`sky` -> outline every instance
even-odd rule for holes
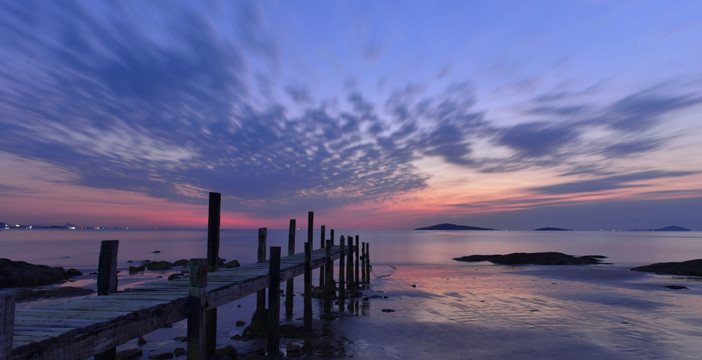
[[[54,1],[13,0],[0,2],[0,221],[24,224],[65,224],[142,227],[206,228],[208,192],[221,192],[223,228],[286,228],[292,217],[304,228],[308,211],[315,211],[315,224],[342,229],[408,229],[445,222],[502,229],[529,229],[552,226],[583,230],[653,228],[674,224],[702,231],[702,45],[702,1],[528,1],[508,0],[486,1]]]

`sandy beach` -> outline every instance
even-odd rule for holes
[[[702,348],[702,287],[699,279],[638,273],[617,265],[575,266],[503,266],[484,263],[473,264],[458,263],[447,265],[410,265],[398,267],[376,266],[375,273],[391,276],[373,279],[370,289],[364,290],[364,297],[349,302],[341,314],[335,306],[337,319],[320,321],[321,302],[313,300],[315,331],[323,336],[314,340],[315,350],[311,355],[294,356],[299,358],[414,359],[442,358],[449,359],[499,358],[504,359],[559,359],[565,356],[572,359],[697,359]],[[238,320],[249,322],[255,306],[255,295],[219,308],[218,347],[233,346],[241,354],[265,348],[265,339],[232,340],[233,335],[242,334],[244,327],[235,325]],[[137,346],[136,339],[120,346],[119,350],[138,348],[144,350],[143,358],[186,346],[173,338],[187,333],[184,321],[145,336],[146,344]],[[302,325],[302,282],[296,280],[295,313],[292,318],[280,317],[283,324]],[[156,275],[148,273],[123,279],[124,287],[136,286]],[[303,340],[283,338],[281,342],[281,352],[290,344],[303,345]],[[682,285],[688,289],[668,289],[667,285]]]

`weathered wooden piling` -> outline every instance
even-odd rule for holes
[[[15,309],[16,297],[14,291],[0,291],[0,359],[4,359],[9,358],[13,348],[13,341],[15,318]]]
[[[288,279],[286,285],[285,303],[286,311],[286,316],[293,316],[293,304],[294,288],[293,279]],[[294,255],[295,251],[296,224],[296,219],[290,219],[289,231],[288,242],[288,256]]]
[[[359,289],[360,285],[360,281],[361,282],[359,277],[360,263],[359,265],[360,259],[360,258],[359,235],[356,235],[355,238],[355,269],[354,280],[355,288]]]
[[[188,301],[187,338],[187,360],[207,360],[206,329],[207,289],[207,259],[190,259],[190,267]]]
[[[258,247],[257,262],[266,262],[266,252],[267,232],[267,228],[258,228]],[[263,314],[265,307],[266,296],[265,295],[265,289],[257,292],[257,303],[256,310],[259,314]]]
[[[99,258],[97,285],[98,295],[107,295],[117,291],[117,259],[119,240],[105,240],[101,242]]]
[[[325,248],[325,243],[326,229],[325,225],[321,225],[320,236],[320,244],[321,248]],[[319,282],[319,288],[324,287],[325,283],[325,271],[324,267],[320,267]]]
[[[332,301],[334,292],[333,275],[333,261],[331,257],[331,252],[333,244],[332,240],[327,240],[326,243],[325,253],[326,255],[326,261],[325,265],[321,268],[325,270],[324,299],[324,317],[328,319],[331,315]]]
[[[100,296],[108,295],[117,291],[117,260],[119,240],[105,240],[101,242],[99,258],[98,269],[97,288],[99,297]],[[96,354],[94,357],[95,360],[116,360],[116,348],[111,348],[103,352]]]
[[[346,256],[347,254],[347,266],[346,277],[347,287],[350,291],[354,291],[355,289],[353,274],[354,267],[353,262],[354,257],[353,256],[353,240],[352,236],[348,236],[347,241],[348,250]]]
[[[365,255],[366,249],[366,243],[362,241],[361,246],[361,281],[365,286],[366,280],[366,265],[365,267],[366,261],[366,253]]]
[[[220,225],[221,219],[220,215],[221,207],[221,193],[210,192],[209,195],[208,229],[207,246],[207,261],[208,271],[215,271],[218,269],[218,265],[220,241]]]
[[[267,317],[268,321],[267,332],[267,353],[269,358],[279,358],[279,348],[280,344],[279,333],[280,305],[280,277],[281,255],[281,247],[270,247],[270,254],[269,269],[270,283],[268,293],[268,308]]]
[[[339,307],[340,311],[343,311],[343,305],[345,297],[345,260],[346,256],[345,245],[345,237],[342,235],[340,238],[341,255],[339,261],[339,279],[338,283],[339,285],[339,294],[338,296],[339,300]]]
[[[303,316],[304,330],[305,334],[311,334],[312,330],[312,302],[311,298],[312,286],[311,255],[311,249],[312,243],[309,241],[305,243],[305,253],[304,276],[304,312]]]
[[[218,270],[219,262],[220,235],[221,213],[221,193],[209,192],[209,199],[208,224],[207,251],[207,268],[208,272],[214,272]],[[216,349],[217,319],[217,308],[207,310],[206,319],[206,352],[208,357],[214,356]]]
[[[366,272],[367,276],[366,281],[367,284],[371,284],[370,283],[372,268],[370,264],[370,256],[369,243],[366,243]]]

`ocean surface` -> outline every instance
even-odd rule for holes
[[[357,231],[335,230],[335,238],[359,235],[362,242],[369,242],[374,273],[371,286],[365,293],[368,299],[351,302],[352,307],[337,311],[337,319],[329,321],[315,320],[315,326],[327,335],[312,358],[407,359],[472,359],[479,358],[522,359],[698,359],[702,350],[702,279],[655,275],[629,271],[630,267],[657,262],[678,261],[702,258],[702,232],[594,232],[474,231]],[[118,261],[121,271],[138,261],[206,257],[206,231],[128,230],[115,231],[23,230],[0,231],[0,257],[40,264],[77,268],[87,273],[96,269],[101,240],[120,239]],[[503,266],[486,263],[462,263],[451,259],[464,255],[556,251],[577,255],[605,255],[607,264],[588,266]],[[220,309],[218,346],[232,345],[242,353],[266,346],[259,340],[231,340],[244,329],[234,325],[236,320],[249,322],[256,298],[249,296]],[[220,257],[248,263],[256,261],[257,230],[226,230],[221,232]],[[139,346],[148,355],[184,346],[173,342],[173,337],[185,334],[185,322],[160,330],[146,336],[148,344]],[[120,271],[120,288],[137,286],[166,275],[156,272],[134,275]],[[288,230],[268,230],[268,246],[287,247]],[[295,316],[282,322],[300,325],[296,319],[302,316],[302,296],[295,296]],[[302,251],[308,232],[301,230],[296,233],[296,252]],[[72,285],[94,287],[94,276],[85,275]],[[281,350],[299,340],[283,339]],[[314,245],[319,248],[319,231],[314,231]],[[300,293],[302,277],[296,279],[296,293]],[[667,285],[682,285],[688,289],[672,290]],[[119,348],[138,347],[134,341]],[[316,318],[322,303],[314,306]]]
[[[702,258],[702,232],[596,232],[574,231],[561,232],[513,231],[359,231],[335,230],[335,244],[341,236],[360,236],[360,241],[370,243],[371,256],[374,264],[385,265],[431,265],[454,264],[451,258],[473,254],[504,254],[514,252],[558,251],[574,255],[586,255],[597,254],[608,256],[608,262],[625,266],[646,264],[653,262],[687,260],[696,253]],[[96,268],[101,240],[120,240],[118,260],[121,266],[127,266],[127,260],[173,260],[206,257],[207,234],[204,230],[6,230],[0,233],[0,257],[48,265],[90,269]],[[227,259],[237,259],[243,263],[255,262],[258,243],[257,230],[222,230],[221,235],[220,256]],[[286,254],[288,230],[268,230],[268,246],[281,246]],[[307,230],[297,230],[296,235],[296,252],[302,252],[307,238]],[[320,235],[318,229],[314,234],[314,248],[320,247]],[[331,236],[327,230],[327,240]]]

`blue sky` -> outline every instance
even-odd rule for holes
[[[702,165],[698,148],[702,135],[702,48],[696,45],[702,30],[702,5],[696,1],[440,1],[293,1],[181,2],[177,1],[66,2],[10,1],[0,3],[0,124],[3,133],[0,137],[0,220],[11,222],[74,223],[143,226],[202,226],[208,190],[223,193],[224,224],[229,227],[286,226],[285,220],[315,210],[322,220],[345,228],[411,228],[443,221],[489,227],[529,229],[548,225],[587,229],[655,227],[676,224],[702,230]]]

